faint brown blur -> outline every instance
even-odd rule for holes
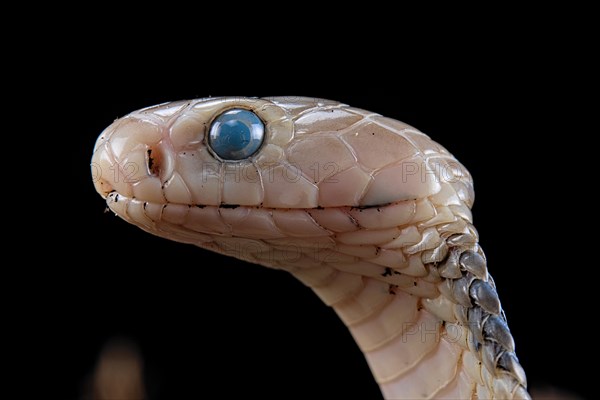
[[[113,339],[105,345],[101,352],[94,371],[92,375],[85,386],[84,392],[82,400],[146,400],[146,396],[143,379],[143,362],[140,354],[135,344],[125,339]]]
[[[583,400],[583,398],[576,395],[551,386],[546,386],[544,387],[539,387],[530,389],[530,393],[533,400]]]

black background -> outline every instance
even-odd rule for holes
[[[378,398],[379,391],[361,354],[341,321],[308,289],[288,275],[213,254],[195,247],[158,239],[105,212],[104,201],[94,192],[89,166],[94,141],[104,127],[132,110],[166,101],[220,95],[252,96],[293,95],[328,98],[383,114],[415,126],[449,149],[471,172],[475,181],[474,220],[517,345],[517,354],[528,375],[530,387],[556,386],[584,396],[592,393],[591,371],[578,361],[595,334],[581,296],[584,265],[573,220],[582,217],[586,206],[578,202],[580,188],[568,176],[576,170],[569,140],[553,140],[551,131],[565,128],[544,105],[551,93],[544,84],[532,83],[527,77],[492,73],[449,75],[397,75],[380,85],[358,85],[342,80],[342,89],[328,90],[326,85],[274,78],[262,80],[242,73],[231,78],[225,73],[168,79],[169,74],[156,70],[161,79],[150,76],[138,77],[131,65],[117,80],[105,79],[101,70],[61,79],[54,89],[58,99],[47,102],[51,113],[43,118],[53,136],[47,143],[48,154],[39,176],[50,187],[30,202],[49,201],[53,212],[36,223],[36,230],[52,246],[41,255],[48,261],[31,270],[32,282],[23,296],[35,296],[35,311],[27,317],[39,352],[33,356],[37,371],[53,375],[45,390],[65,399],[78,399],[85,376],[91,372],[101,346],[115,336],[127,336],[139,345],[145,361],[147,386],[151,399],[199,397],[213,391],[224,396],[258,395],[264,398],[309,397],[330,398]]]

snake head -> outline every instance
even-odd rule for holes
[[[122,199],[134,199],[147,203],[221,207],[248,206],[271,208],[367,207],[432,196],[444,191],[443,184],[451,182],[460,199],[470,205],[473,199],[472,183],[469,174],[445,149],[411,126],[365,111],[327,100],[297,97],[260,98],[228,98],[212,98],[164,104],[136,111],[114,122],[98,137],[92,160],[92,169],[96,190],[109,201],[111,208],[117,195]]]

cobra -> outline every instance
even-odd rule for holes
[[[139,110],[113,122],[98,138],[91,161],[95,187],[116,215],[152,234],[288,272],[312,289],[346,324],[363,354],[385,398],[528,398],[525,374],[516,356],[513,340],[472,221],[473,183],[469,172],[444,148],[410,125],[333,101],[298,97],[268,98],[211,98],[168,103]]]

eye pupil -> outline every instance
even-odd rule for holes
[[[208,138],[208,143],[213,152],[220,158],[224,160],[240,160],[248,158],[255,153],[260,147],[264,139],[264,125],[257,115],[250,111],[242,109],[233,109],[225,112],[220,115],[213,121]]]

